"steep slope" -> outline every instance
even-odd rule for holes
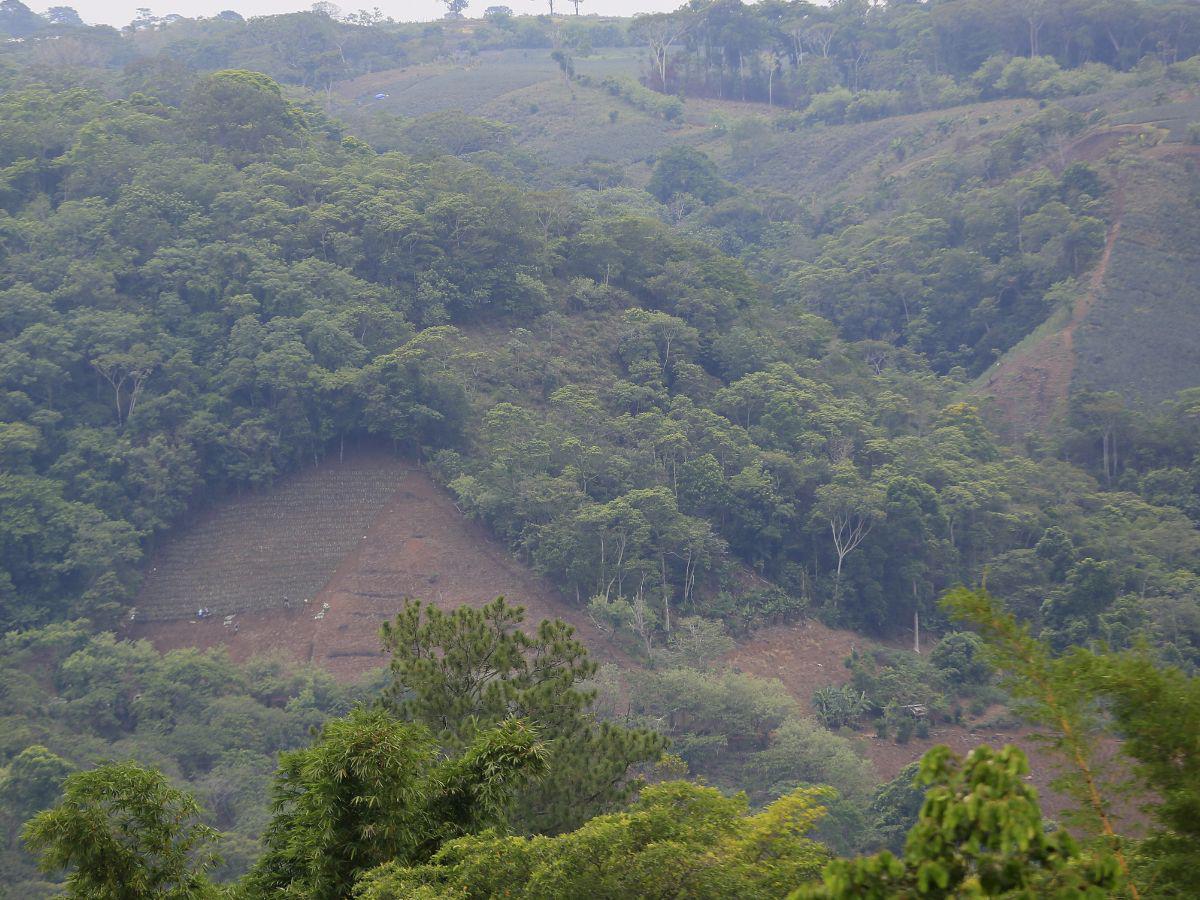
[[[515,146],[537,158],[544,174],[568,169],[592,158],[622,163],[627,181],[644,184],[655,155],[681,142],[701,149],[717,162],[724,176],[741,186],[773,190],[818,210],[838,203],[887,210],[939,192],[947,160],[986,157],[990,147],[1040,115],[1047,104],[1026,98],[987,101],[857,123],[797,128],[789,110],[760,103],[688,98],[678,121],[664,122],[599,87],[605,76],[635,79],[645,66],[639,49],[623,47],[572,60],[582,80],[566,81],[548,50],[511,50],[381,72],[340,85],[342,110],[385,141],[393,127],[379,113],[412,116],[457,109],[510,124]],[[1196,151],[1186,143],[1189,124],[1200,120],[1200,102],[1188,91],[1132,86],[1062,99],[1057,105],[1095,124],[1028,167],[1061,171],[1076,160],[1100,167],[1110,188],[1105,248],[1071,300],[974,382],[972,394],[997,412],[1013,437],[1045,428],[1070,394],[1080,390],[1113,390],[1153,404],[1200,382],[1200,350],[1191,339],[1198,321],[1196,237],[1200,232],[1195,169]],[[888,184],[888,199],[879,197],[879,185]]]
[[[422,469],[383,452],[363,452],[296,473],[274,489],[218,505],[166,543],[153,560],[137,606],[136,619],[125,628],[128,636],[149,638],[158,648],[227,646],[239,660],[257,652],[279,650],[317,664],[342,677],[355,677],[384,663],[377,636],[380,624],[400,611],[406,598],[420,598],[448,610],[463,604],[481,606],[501,594],[525,606],[530,624],[552,616],[569,621],[595,654],[605,660],[619,657],[585,615],[567,605],[552,586],[517,563],[478,526],[465,519]],[[199,620],[194,613],[204,605],[213,613]]]
[[[976,395],[991,402],[1016,434],[1046,427],[1060,412],[1069,395],[1080,390],[1115,391],[1136,402],[1155,403],[1171,398],[1177,391],[1200,384],[1200,348],[1193,339],[1200,326],[1200,257],[1196,249],[1200,231],[1200,179],[1197,175],[1197,148],[1173,142],[1153,145],[1163,134],[1151,125],[1099,129],[1074,144],[1072,158],[1093,160],[1111,153],[1106,171],[1112,186],[1112,209],[1104,251],[1068,305],[1055,311],[1045,325],[1006,355],[975,383]]]
[[[398,612],[407,597],[421,598],[448,610],[462,604],[480,606],[500,594],[525,606],[530,624],[552,617],[570,622],[596,658],[623,666],[635,664],[552,586],[517,562],[480,526],[464,518],[448,495],[417,465],[385,451],[356,451],[289,476],[276,487],[222,501],[165,541],[153,559],[138,602],[136,619],[125,624],[124,637],[149,639],[158,649],[226,647],[239,661],[259,652],[280,652],[318,665],[342,679],[355,679],[387,664],[378,642],[379,626]],[[877,646],[870,638],[808,620],[763,628],[739,644],[725,659],[735,670],[782,682],[806,713],[816,688],[850,680],[843,660],[855,649],[866,652]],[[928,737],[900,744],[863,733],[856,736],[862,751],[885,781],[937,742],[968,750],[981,739],[1028,742],[1006,724],[989,724],[993,711],[975,724],[937,726]],[[1039,787],[1045,787],[1052,770],[1039,764]],[[207,605],[213,614],[197,619],[193,605]]]
[[[1200,148],[1166,144],[1138,155],[1121,166],[1122,214],[1115,224],[1106,265],[1098,269],[1096,299],[1085,309],[1074,335],[1074,369],[1071,389],[1115,390],[1136,401],[1155,403],[1172,397],[1178,391],[1200,383],[1200,305]]]

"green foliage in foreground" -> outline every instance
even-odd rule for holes
[[[825,811],[820,803],[829,793],[819,789],[800,789],[777,800],[760,812],[750,815],[744,795],[725,796],[715,789],[682,782],[668,782],[645,788],[629,811],[597,817],[572,833],[554,837],[519,838],[488,834],[448,843],[427,865],[407,868],[393,863],[363,879],[356,895],[363,900],[398,900],[408,898],[518,896],[529,900],[651,898],[767,898],[783,896],[793,884],[813,877],[827,857],[826,850],[806,836]]]
[[[944,746],[931,749],[922,760],[917,782],[929,786],[918,820],[908,835],[904,853],[899,859],[886,850],[877,856],[832,862],[825,870],[821,887],[797,892],[794,900],[825,898],[840,900],[883,900],[900,897],[1041,897],[1106,898],[1122,883],[1114,858],[1082,856],[1076,842],[1064,831],[1046,832],[1034,789],[1023,782],[1030,769],[1024,754],[1011,745],[997,752],[983,745],[960,760]]]
[[[409,601],[400,615],[381,630],[384,646],[392,652],[391,681],[383,702],[402,717],[428,726],[448,748],[465,747],[481,731],[514,714],[539,724],[551,738],[545,775],[521,794],[514,815],[519,827],[531,833],[551,833],[577,827],[593,815],[612,809],[632,795],[640,782],[630,777],[631,767],[654,762],[661,754],[666,743],[657,733],[598,721],[591,710],[597,692],[584,685],[598,670],[570,626],[560,621],[543,621],[532,635],[520,630],[525,610],[500,598],[479,610],[465,605],[447,614],[431,604]]]
[[[269,789],[279,752],[304,748],[311,738],[310,730],[376,692],[373,684],[338,685],[328,673],[267,656],[236,664],[224,651],[185,649],[159,653],[146,642],[118,640],[111,634],[94,634],[87,623],[73,622],[0,637],[0,882],[17,895],[32,898],[50,897],[53,885],[40,878],[17,836],[24,821],[57,802],[65,776],[105,760],[135,759],[162,772],[175,787],[187,789],[206,810],[204,822],[223,832],[217,849],[224,861],[211,871],[214,879],[227,880],[242,874],[259,854],[259,837],[269,818]]]
[[[596,898],[829,898],[1111,896],[1123,883],[1115,858],[1102,852],[1085,852],[1063,831],[1046,831],[1034,791],[1023,782],[1029,767],[1020,749],[980,747],[962,760],[941,746],[922,760],[918,781],[929,789],[903,855],[828,861],[828,851],[809,836],[826,811],[829,789],[799,788],[752,814],[745,796],[677,780],[647,787],[627,811],[599,816],[562,836],[507,836],[502,821],[508,792],[543,765],[545,748],[516,720],[494,730],[461,758],[439,761],[429,733],[376,711],[361,710],[329,725],[314,747],[285,759],[277,782],[277,815],[267,834],[267,854],[254,872],[231,890],[236,897],[357,898],[364,900],[449,897]],[[48,870],[70,867],[69,896],[83,898],[216,897],[222,892],[203,876],[213,831],[193,822],[199,811],[189,794],[168,787],[160,775],[135,764],[116,764],[69,776],[64,803],[34,819],[26,831]]]
[[[1200,888],[1196,849],[1200,839],[1200,678],[1157,664],[1147,647],[1118,653],[1076,647],[1056,656],[1047,642],[1033,637],[1028,626],[1020,623],[984,590],[961,589],[948,593],[942,601],[952,615],[978,628],[990,661],[1002,675],[1022,717],[1041,728],[1041,741],[1063,762],[1063,773],[1054,784],[1076,802],[1069,818],[1079,831],[1092,837],[1094,848],[1113,857],[1132,896],[1193,897]],[[1145,804],[1155,826],[1145,840],[1132,845],[1122,836],[1114,802],[1129,791],[1140,797],[1154,797]],[[1104,735],[1122,738],[1122,758],[1133,767],[1115,765],[1104,750]]]
[[[513,796],[527,783],[545,773],[548,750],[532,728],[513,718],[476,735],[460,756],[444,758],[433,735],[423,726],[402,723],[383,711],[359,709],[346,718],[328,723],[312,747],[283,755],[273,794],[275,815],[264,837],[265,854],[246,881],[248,896],[281,896],[321,900],[345,897],[362,872],[388,861],[421,862],[446,840],[503,823]]]
[[[1075,836],[1044,822],[1022,750],[981,747],[961,759],[942,746],[927,752],[911,788],[900,779],[877,793],[872,809],[881,837],[892,843],[922,787],[925,794],[901,853],[835,860],[817,839],[823,816],[839,814],[834,790],[805,783],[753,812],[746,795],[676,780],[643,787],[630,807],[598,815],[556,833],[514,834],[538,780],[575,777],[586,784],[583,760],[555,775],[554,741],[572,734],[573,719],[450,723],[442,736],[376,705],[327,723],[310,748],[282,754],[261,858],[249,875],[225,889],[207,877],[217,832],[205,825],[194,797],[138,763],[110,764],[79,773],[44,748],[29,747],[0,784],[5,796],[37,802],[66,774],[63,801],[32,819],[24,834],[46,872],[67,869],[69,896],[106,898],[197,897],[395,898],[474,897],[908,898],[993,897],[1184,897],[1195,895],[1196,810],[1200,804],[1200,682],[1175,669],[1157,668],[1145,654],[1073,650],[1059,657],[982,592],[962,589],[946,596],[947,609],[979,630],[982,643],[955,635],[942,655],[956,664],[975,663],[979,652],[1007,678],[1010,691],[1072,770],[1059,784],[1079,805]],[[562,623],[545,623],[536,637],[515,638],[509,629],[521,612],[498,600],[482,613],[425,615],[416,603],[389,630],[394,640],[409,627],[408,653],[398,655],[394,672],[413,683],[390,700],[402,712],[484,698],[497,712],[546,683],[570,692],[577,672],[594,669]],[[1142,841],[1120,836],[1112,809],[1113,791],[1095,750],[1105,727],[1124,739],[1124,754],[1135,763],[1133,789],[1149,798],[1155,828]],[[746,768],[773,784],[787,781],[771,775],[780,755],[812,756],[813,741],[793,719],[777,728],[793,731]],[[566,705],[575,714],[591,706],[591,693]],[[827,765],[817,777],[838,780],[852,776]],[[683,679],[669,670],[660,691]]]
[[[202,811],[191,794],[171,786],[163,774],[131,762],[105,765],[67,777],[63,799],[54,809],[38,814],[24,829],[23,836],[31,850],[40,854],[40,866],[47,872],[70,869],[66,884],[67,896],[79,900],[136,900],[150,897],[183,900],[205,896],[208,883],[203,872],[216,861],[208,847],[218,834],[196,820]]]

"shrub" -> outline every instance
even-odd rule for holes
[[[988,58],[970,77],[970,81],[983,95],[994,94],[995,86],[1011,59],[1007,54],[997,54]]]
[[[1190,84],[1200,84],[1200,54],[1171,65],[1167,67],[1167,76],[1172,80]]]
[[[1062,69],[1052,57],[1041,56],[1030,58],[1017,57],[1009,60],[991,86],[998,93],[1009,96],[1043,96],[1049,82],[1062,73]]]
[[[724,619],[734,635],[746,635],[755,627],[800,619],[807,613],[808,607],[804,598],[787,592],[775,586],[752,590],[739,595],[723,590],[708,604],[706,614]]]
[[[995,93],[1008,96],[1030,96],[1040,98],[1068,96],[1093,92],[1102,88],[1111,81],[1115,74],[1113,70],[1101,63],[1089,63],[1073,69],[1063,70],[1052,57],[1040,56],[1031,58],[1020,57],[1009,60],[987,86]],[[994,71],[994,64],[989,60],[977,75],[984,73],[985,82]]]
[[[875,788],[876,782],[871,764],[865,760],[852,740],[832,733],[811,720],[788,717],[774,733],[768,748],[755,754],[747,766],[754,779],[750,782],[767,796],[776,796],[802,784],[822,784],[834,787],[842,797],[854,803],[866,804]]]
[[[955,82],[951,77],[943,76],[944,80],[939,80],[936,98],[936,106],[944,108],[978,102],[980,98],[980,91],[969,84]]]
[[[688,193],[707,205],[728,196],[729,189],[718,173],[715,165],[707,155],[696,149],[680,145],[666,150],[659,158],[647,187],[648,191],[661,202],[666,202],[678,194]]]
[[[806,124],[814,122],[823,122],[829,124],[842,123],[845,119],[847,107],[854,101],[854,94],[846,88],[835,88],[835,89],[814,95],[803,113],[803,120]]]
[[[903,95],[897,90],[871,90],[856,93],[845,109],[844,114],[846,122],[863,122],[895,115],[902,111]]]
[[[835,686],[829,685],[818,689],[813,695],[813,703],[819,719],[827,728],[836,728],[852,724],[870,709],[870,704],[864,692],[858,691],[849,685]]]
[[[941,639],[930,654],[930,661],[947,687],[951,689],[984,684],[990,676],[990,669],[982,655],[982,641],[977,635],[967,632],[950,632]]]
[[[944,701],[935,686],[939,681],[936,672],[926,659],[910,652],[879,650],[870,654],[855,654],[847,660],[847,666],[851,669],[853,689],[865,695],[875,709],[885,709],[890,705],[921,704],[927,706],[944,706]]]
[[[1106,65],[1099,63],[1088,63],[1077,68],[1066,70],[1050,79],[1041,86],[1047,97],[1072,96],[1095,92],[1105,87],[1115,77],[1115,72]]]
[[[682,118],[683,108],[683,101],[678,97],[662,94],[647,88],[637,82],[627,78],[610,77],[604,78],[599,85],[610,94],[623,100],[638,109],[668,121],[674,121]]]

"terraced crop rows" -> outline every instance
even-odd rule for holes
[[[138,619],[150,621],[194,618],[198,609],[205,606],[215,615],[283,608],[285,597],[294,605],[317,596],[343,557],[357,547],[371,523],[398,489],[406,470],[403,463],[384,454],[355,455],[343,463],[329,462],[292,476],[270,489],[227,500],[166,543],[151,563],[136,605]]]
[[[405,116],[416,116],[447,110],[459,110],[470,114],[486,115],[488,104],[538,85],[558,85],[562,83],[560,71],[549,50],[508,50],[481,54],[475,64],[440,62],[371,74],[342,84],[337,93],[374,110]],[[635,76],[642,62],[634,50],[624,49],[575,60],[576,70],[599,80],[608,75]],[[374,100],[376,93],[387,93],[386,99]],[[527,99],[523,115],[529,115]]]

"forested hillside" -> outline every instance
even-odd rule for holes
[[[35,65],[14,76],[6,102],[5,494],[6,518],[4,611],[8,622],[30,624],[66,615],[116,615],[129,600],[144,545],[204,494],[265,482],[357,434],[381,435],[428,459],[465,506],[585,606],[644,602],[665,635],[674,611],[715,616],[738,628],[807,608],[838,622],[880,632],[933,610],[939,591],[985,571],[1011,595],[1035,598],[1069,588],[1077,562],[1104,566],[1112,585],[1098,609],[1133,607],[1151,628],[1191,598],[1176,587],[1193,562],[1189,496],[1114,494],[1056,458],[1052,439],[1018,452],[997,439],[963,392],[968,378],[1035,328],[1084,280],[1103,249],[1115,188],[1095,164],[1055,160],[1054,142],[1084,127],[1072,110],[1051,105],[1017,121],[1000,139],[918,168],[891,193],[816,209],[773,189],[742,188],[687,144],[661,154],[646,189],[544,184],[497,124],[487,149],[449,143],[490,124],[441,113],[400,124],[409,152],[378,153],[306,99],[289,99],[270,78],[236,70],[198,76],[176,102],[140,90],[117,100],[88,85],[55,91]],[[1071,458],[1089,465],[1108,440],[1105,415],[1081,401],[1065,432]],[[1033,549],[1046,534],[1062,535],[1064,563],[1048,564]],[[733,574],[741,564],[778,586],[746,592]],[[1181,633],[1172,643],[1187,658],[1192,640]]]
[[[492,896],[481,861],[500,858],[523,896],[570,896],[568,864],[621,828],[680,841],[663,809],[687,807],[695,834],[720,834],[720,878],[694,896],[783,896],[818,873],[829,855],[899,847],[920,806],[909,777],[879,790],[851,738],[908,739],[933,725],[999,721],[1029,683],[1088,681],[1066,711],[1039,695],[1052,730],[1079,732],[1074,716],[1127,739],[1155,791],[1172,789],[1167,758],[1196,748],[1137,719],[1134,670],[1194,710],[1193,672],[1200,661],[1200,358],[1194,349],[1200,7],[1152,0],[690,3],[673,14],[634,17],[487,15],[414,25],[318,3],[311,12],[245,19],[140,15],[128,28],[87,27],[63,7],[41,16],[5,0],[0,80],[0,622],[9,632],[0,713],[12,726],[0,749],[0,788],[16,798],[3,865],[33,885],[14,830],[51,802],[71,769],[131,755],[190,785],[217,814],[229,878],[251,870],[245,891],[315,896]],[[198,513],[365,444],[422,466],[519,561],[545,577],[633,666],[599,669],[559,625],[523,642],[500,606],[499,624],[405,611],[384,634],[394,658],[392,691],[335,687],[312,671],[119,640],[153,557]],[[805,617],[864,635],[864,645],[811,701],[722,665],[735,640]],[[1160,863],[1171,886],[1184,814],[1168,804],[1155,820],[1160,840],[1130,865],[1118,843],[1087,844],[1088,829],[1111,834],[1110,808],[1090,802],[1083,857],[1068,837],[1021,849],[1061,883],[1123,891]],[[486,640],[503,645],[513,685],[464,701],[414,648]],[[356,822],[357,794],[333,797],[324,778],[361,752],[364,777],[412,818]],[[1023,760],[1003,754],[962,763],[930,756],[925,780],[954,791],[1002,766],[1022,804]],[[909,859],[826,871],[828,896],[858,896],[855,878],[917,878],[922,838]],[[187,820],[192,803],[149,772],[95,769],[161,801]],[[939,597],[983,582],[1029,633],[968,593],[954,607],[986,640],[961,630]],[[81,866],[46,815],[29,837],[53,865]],[[309,590],[352,546],[341,532],[295,579]],[[749,795],[743,803],[670,781],[685,770]],[[780,842],[778,872],[753,863],[764,834]],[[356,533],[388,499],[381,494],[347,515]],[[196,679],[205,686],[184,713],[169,698]],[[357,828],[388,835],[356,862]],[[77,808],[105,785],[76,774]],[[282,749],[273,813],[262,786]],[[1013,641],[1041,660],[1045,670],[1021,670]],[[166,598],[190,615],[209,592]],[[159,581],[220,586],[203,571]],[[213,785],[233,779],[254,798],[226,796]],[[627,808],[640,778],[664,781]],[[397,750],[392,762],[366,751],[373,740]],[[608,895],[659,894],[633,881]],[[1112,719],[1091,721],[1092,703],[1111,704]],[[334,806],[342,832],[319,833]],[[1017,679],[1001,687],[984,658]],[[340,721],[354,698],[377,703]],[[170,875],[205,891],[206,875]],[[533,662],[553,656],[549,682]],[[327,726],[306,750],[304,730]]]

